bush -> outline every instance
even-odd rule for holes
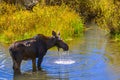
[[[111,34],[118,38],[118,35],[120,35],[120,1],[118,0],[71,0],[67,2],[64,3],[67,3],[72,8],[78,12],[79,12],[80,16],[81,14],[82,16],[84,19],[84,20],[86,23],[89,22],[93,21],[97,23],[99,27],[100,27],[106,30]],[[67,0],[62,0],[65,1]]]
[[[17,9],[14,5],[8,4],[4,2],[0,2],[0,16],[4,15],[5,14],[13,14]]]
[[[83,30],[83,24],[81,19],[78,14],[74,13],[76,12],[72,10],[68,7],[64,5],[60,6],[43,6],[37,5],[37,7],[36,5],[31,13],[31,11],[23,10],[16,11],[12,13],[13,12],[6,14],[2,14],[0,18],[0,36],[0,42],[10,43],[15,41],[18,40],[29,38],[39,33],[49,36],[51,35],[52,30],[59,31],[60,31],[62,38],[66,39],[71,38],[75,36],[81,35]],[[6,8],[9,10],[10,8],[11,7]],[[7,6],[5,5],[4,5],[5,7]]]

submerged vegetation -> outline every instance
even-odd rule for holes
[[[98,26],[108,31],[114,37],[116,41],[120,41],[120,10],[119,5],[120,7],[120,1],[118,0],[40,0],[40,3],[36,5],[33,9],[33,11],[24,10],[24,8],[20,6],[17,6],[12,4],[0,3],[0,42],[8,42],[6,43],[12,42],[16,40],[19,40],[31,37],[35,35],[36,34],[41,33],[46,35],[50,35],[52,30],[59,31],[63,34],[60,35],[65,39],[68,39],[73,37],[75,36],[82,35],[83,29],[83,23],[87,23],[93,21],[98,24]]]

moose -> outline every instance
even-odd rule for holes
[[[49,49],[55,46],[59,49],[60,48],[64,49],[63,50],[63,51],[67,51],[69,50],[69,46],[62,40],[60,38],[60,33],[58,34],[54,31],[52,31],[52,36],[50,37],[45,36],[42,34],[38,34],[35,36],[31,38],[24,40],[14,42],[11,46],[10,44],[9,51],[12,58],[13,64],[13,68],[14,74],[21,74],[20,68],[22,60],[32,60],[32,71],[35,72],[37,70],[41,70],[41,64],[45,55],[46,55],[48,49]],[[38,58],[37,65],[37,69],[36,66],[36,58]]]

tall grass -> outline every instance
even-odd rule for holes
[[[33,10],[34,11],[21,10],[17,10],[15,6],[13,5],[6,4],[2,4],[1,6],[0,4],[0,42],[8,43],[15,42],[13,41],[29,38],[39,33],[42,34],[49,36],[51,36],[51,34],[52,30],[59,31],[60,31],[61,35],[61,37],[65,39],[72,38],[75,36],[82,35],[83,27],[83,23],[80,16],[76,13],[75,12],[75,11],[64,5],[60,6],[40,6],[39,4],[34,7]]]

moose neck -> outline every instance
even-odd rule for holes
[[[51,39],[53,38],[49,38],[45,40],[47,46],[47,50],[55,46],[55,42]]]
[[[55,38],[51,37],[48,37],[41,34],[37,34],[39,35],[35,36],[35,40],[36,39],[40,40],[39,39],[41,40],[41,38],[43,42],[44,41],[47,47],[47,50],[55,46],[55,41],[56,43]]]

